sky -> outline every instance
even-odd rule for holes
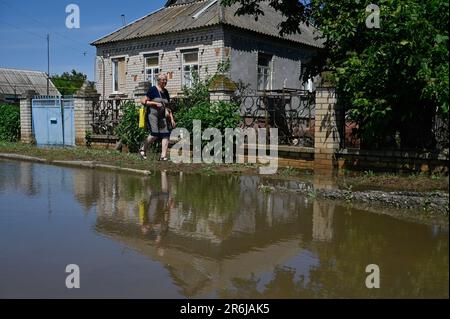
[[[67,73],[73,69],[88,75],[88,79],[92,81],[94,77],[95,48],[90,43],[114,31],[123,26],[122,13],[127,24],[146,15],[164,6],[166,0],[66,0],[0,0],[0,67],[43,71],[47,73],[47,34],[50,34],[50,75]],[[70,13],[66,13],[66,7],[71,4],[76,4],[80,10],[80,28],[74,28],[70,29],[66,27],[66,20]]]

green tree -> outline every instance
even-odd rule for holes
[[[73,95],[76,91],[80,89],[87,79],[87,75],[76,71],[75,69],[70,72],[65,72],[61,75],[55,75],[51,77],[51,80],[56,87],[62,95]]]
[[[285,20],[280,26],[280,33],[294,33],[300,22],[309,22],[319,29],[325,42],[323,51],[318,54],[304,76],[308,77],[324,70],[332,71],[332,77],[341,101],[348,110],[349,119],[356,122],[359,127],[356,132],[363,140],[364,145],[376,148],[395,143],[395,136],[400,136],[401,147],[414,147],[433,148],[435,143],[431,132],[433,118],[436,114],[448,122],[449,97],[448,62],[448,37],[449,3],[444,0],[417,1],[413,0],[383,0],[377,1],[380,11],[380,28],[369,29],[366,25],[368,14],[365,8],[374,1],[368,0],[355,1],[313,0],[309,1],[287,0],[271,0],[268,4],[283,14]],[[237,14],[252,14],[256,17],[263,13],[259,5],[262,0],[222,0],[223,4],[241,3]]]
[[[221,5],[229,6],[239,2],[240,6],[235,13],[237,15],[253,15],[257,21],[260,15],[264,15],[264,10],[260,7],[261,2],[267,2],[269,6],[281,13],[285,19],[280,24],[280,35],[300,33],[300,23],[304,23],[309,24],[311,16],[311,6],[308,1],[290,0],[221,0]]]

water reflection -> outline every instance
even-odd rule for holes
[[[388,217],[345,208],[331,201],[319,201],[291,193],[267,193],[257,190],[262,178],[255,176],[212,176],[181,173],[173,175],[161,172],[151,178],[89,170],[58,168],[17,162],[13,163],[0,163],[0,205],[3,191],[21,191],[28,196],[49,198],[49,204],[58,207],[55,201],[64,194],[73,196],[81,209],[88,215],[93,215],[91,229],[103,238],[122,244],[153,262],[157,262],[166,273],[165,284],[168,290],[174,285],[183,297],[258,298],[388,297],[448,297],[448,230],[401,221]],[[381,267],[383,289],[369,291],[365,286],[365,266],[374,262]],[[157,293],[160,287],[148,286]],[[131,284],[125,290],[134,290]],[[24,202],[23,211],[28,209]]]

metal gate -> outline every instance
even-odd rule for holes
[[[55,96],[38,96],[32,99],[32,113],[33,131],[37,145],[58,145],[75,146],[74,106],[74,99]]]

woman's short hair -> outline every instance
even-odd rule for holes
[[[167,81],[168,76],[167,78],[167,74],[161,73],[159,75],[158,73],[157,79],[158,81],[164,79],[166,79]]]

